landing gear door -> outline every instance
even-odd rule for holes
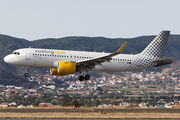
[[[29,48],[27,51],[26,49],[26,53],[25,58],[27,60],[31,60],[31,52]]]

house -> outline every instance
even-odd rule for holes
[[[9,102],[8,107],[17,107],[17,104],[14,102],[10,103]]]
[[[50,103],[39,103],[39,107],[52,107],[54,106]]]
[[[8,103],[2,103],[1,105],[0,103],[0,108],[3,108],[8,107]]]
[[[18,105],[20,106],[17,106],[17,108],[24,108],[26,107],[22,105]]]
[[[132,106],[134,107],[138,107],[138,104],[137,103],[133,103]]]
[[[174,106],[179,106],[179,101],[174,101]]]
[[[157,103],[157,107],[164,107],[166,102],[161,100],[164,100],[162,99],[159,101]]]

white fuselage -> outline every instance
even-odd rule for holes
[[[30,67],[47,68],[57,68],[57,66],[55,63],[58,61],[65,61],[74,62],[87,59],[91,59],[96,57],[106,55],[110,53],[91,52],[76,51],[62,50],[43,49],[29,48],[25,48],[23,49],[19,49],[14,51],[13,53],[20,53],[18,54],[13,54],[7,55],[4,59],[5,62],[15,65],[22,66]],[[132,65],[137,58],[138,57],[138,53],[137,55],[119,54],[119,55],[114,56],[110,62],[105,62],[100,65],[96,65],[91,71],[103,71],[116,72],[129,71],[128,68],[128,67]],[[136,70],[138,69],[133,69]]]

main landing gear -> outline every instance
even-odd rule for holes
[[[24,75],[26,77],[28,77],[28,74],[29,68],[28,66]]]
[[[85,80],[89,80],[90,79],[90,75],[88,74],[84,75],[86,76],[80,75],[78,79],[81,81],[83,81],[85,78]]]

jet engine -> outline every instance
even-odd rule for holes
[[[76,68],[76,63],[73,63],[65,61],[60,61],[59,63],[58,61],[58,66],[59,67],[50,69],[51,74],[54,75],[60,76],[64,76],[68,74],[75,74]]]

